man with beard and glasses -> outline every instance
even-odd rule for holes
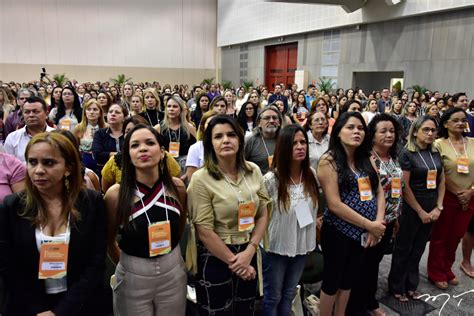
[[[257,116],[257,124],[258,128],[255,129],[253,134],[246,139],[245,144],[245,159],[249,161],[253,162],[259,166],[263,174],[267,173],[271,167],[272,163],[275,146],[279,130],[282,123],[282,116],[279,110],[274,106],[268,106]]]

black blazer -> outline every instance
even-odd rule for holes
[[[89,190],[83,190],[75,204],[81,215],[81,219],[72,225],[69,245],[67,275],[67,284],[68,290],[57,300],[57,304],[52,303],[51,295],[46,294],[44,280],[38,280],[39,256],[35,236],[35,228],[29,220],[18,216],[18,211],[24,208],[19,194],[13,194],[6,197],[3,205],[0,205],[0,276],[5,279],[7,290],[10,296],[5,315],[28,316],[50,310],[58,316],[83,315],[86,310],[95,310],[91,306],[100,295],[100,290],[103,283],[106,251],[106,229],[103,197],[97,192]]]
[[[116,139],[110,136],[110,128],[102,128],[97,131],[94,135],[92,146],[91,150],[92,150],[94,158],[98,164],[102,166],[109,160],[110,156],[110,152],[114,152],[122,151],[123,147],[124,139],[123,135]],[[117,141],[119,146],[119,150],[117,151]]]

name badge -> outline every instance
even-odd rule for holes
[[[295,211],[298,223],[300,228],[306,227],[308,225],[314,222],[313,217],[311,213],[311,210],[307,202],[303,201],[299,201],[295,207]]]
[[[437,171],[435,170],[428,170],[427,175],[427,189],[436,189],[436,185]]]
[[[467,122],[464,130],[465,133],[470,133],[471,132],[470,128],[470,124],[468,123]]]
[[[41,244],[40,251],[39,270],[38,279],[59,279],[64,277],[67,273],[68,249],[68,244],[61,242],[52,242],[50,243]]]
[[[66,119],[61,120],[60,124],[60,128],[61,130],[65,130],[70,131],[71,129],[72,124],[72,120],[68,118],[64,118]]]
[[[180,145],[180,143],[178,142],[170,142],[169,145],[169,152],[171,156],[175,158],[178,157],[179,157]]]
[[[467,157],[458,157],[457,160],[457,172],[459,173],[468,174],[469,172],[469,161]]]
[[[255,210],[255,204],[252,202],[241,202],[243,203],[239,203],[238,210],[238,228],[239,232],[241,232],[251,230],[254,228],[255,220],[254,222]]]
[[[169,253],[171,250],[171,230],[169,221],[163,221],[161,222],[157,222],[149,225],[148,228],[149,250],[150,257],[152,257]]]
[[[372,200],[372,194],[371,185],[370,181],[368,177],[363,177],[358,179],[358,185],[360,196],[361,201],[367,201]]]
[[[391,198],[399,198],[401,195],[401,178],[397,177],[393,177],[391,181]]]
[[[269,155],[271,156],[268,156],[268,163],[270,169],[272,166],[273,159],[273,155]]]

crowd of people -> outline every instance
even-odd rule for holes
[[[474,269],[470,261],[474,240],[474,128],[473,105],[464,93],[391,91],[386,88],[368,93],[356,88],[331,92],[321,91],[311,84],[301,91],[297,85],[227,89],[218,84],[160,86],[159,82],[112,84],[108,82],[82,83],[71,81],[62,86],[53,81],[37,81],[24,84],[0,82],[0,275],[0,314],[5,315],[166,315],[185,315],[188,285],[195,288],[198,315],[253,315],[260,300],[262,315],[288,315],[310,253],[321,252],[324,259],[319,309],[321,315],[385,315],[376,298],[379,277],[388,278],[388,291],[402,304],[419,298],[419,265],[429,240],[428,275],[433,285],[442,291],[459,284],[454,265],[456,249],[462,240],[463,258],[459,270],[474,279]],[[379,265],[386,253],[393,253],[389,275],[379,275]]]

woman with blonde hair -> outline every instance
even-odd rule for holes
[[[158,92],[153,88],[146,88],[143,92],[143,96],[145,105],[145,109],[140,115],[142,116],[149,122],[150,126],[154,126],[160,123],[163,119],[164,114],[162,111],[161,101]]]
[[[84,166],[96,172],[97,165],[92,152],[92,145],[95,132],[102,128],[106,128],[106,125],[102,111],[102,108],[96,99],[90,99],[83,107],[83,111],[81,123],[76,126],[73,133],[80,143],[79,147],[82,163],[83,161]]]
[[[190,146],[186,160],[186,177],[187,181],[190,181],[193,174],[200,168],[204,165],[204,156],[203,137],[206,129],[210,121],[213,117],[217,115],[217,113],[213,111],[207,111],[203,116],[200,123],[197,133],[197,142]]]
[[[12,96],[8,89],[0,86],[0,117],[4,122],[8,116],[15,108],[14,104],[11,103]]]
[[[58,133],[41,133],[34,136],[27,146],[25,153],[27,165],[26,187],[25,191],[8,196],[0,207],[0,276],[5,279],[10,297],[6,307],[6,315],[104,315],[100,308],[101,289],[104,268],[106,244],[104,205],[101,193],[81,188],[83,183],[79,153],[69,139]]]
[[[138,115],[144,111],[145,111],[145,106],[143,101],[143,97],[137,94],[135,94],[131,97],[130,104],[130,116]]]
[[[178,162],[182,166],[181,170],[185,170],[186,155],[188,154],[189,147],[196,142],[196,128],[186,120],[186,106],[184,102],[181,98],[172,95],[167,101],[165,109],[165,113],[163,121],[155,127],[164,137],[164,145],[166,149]]]

